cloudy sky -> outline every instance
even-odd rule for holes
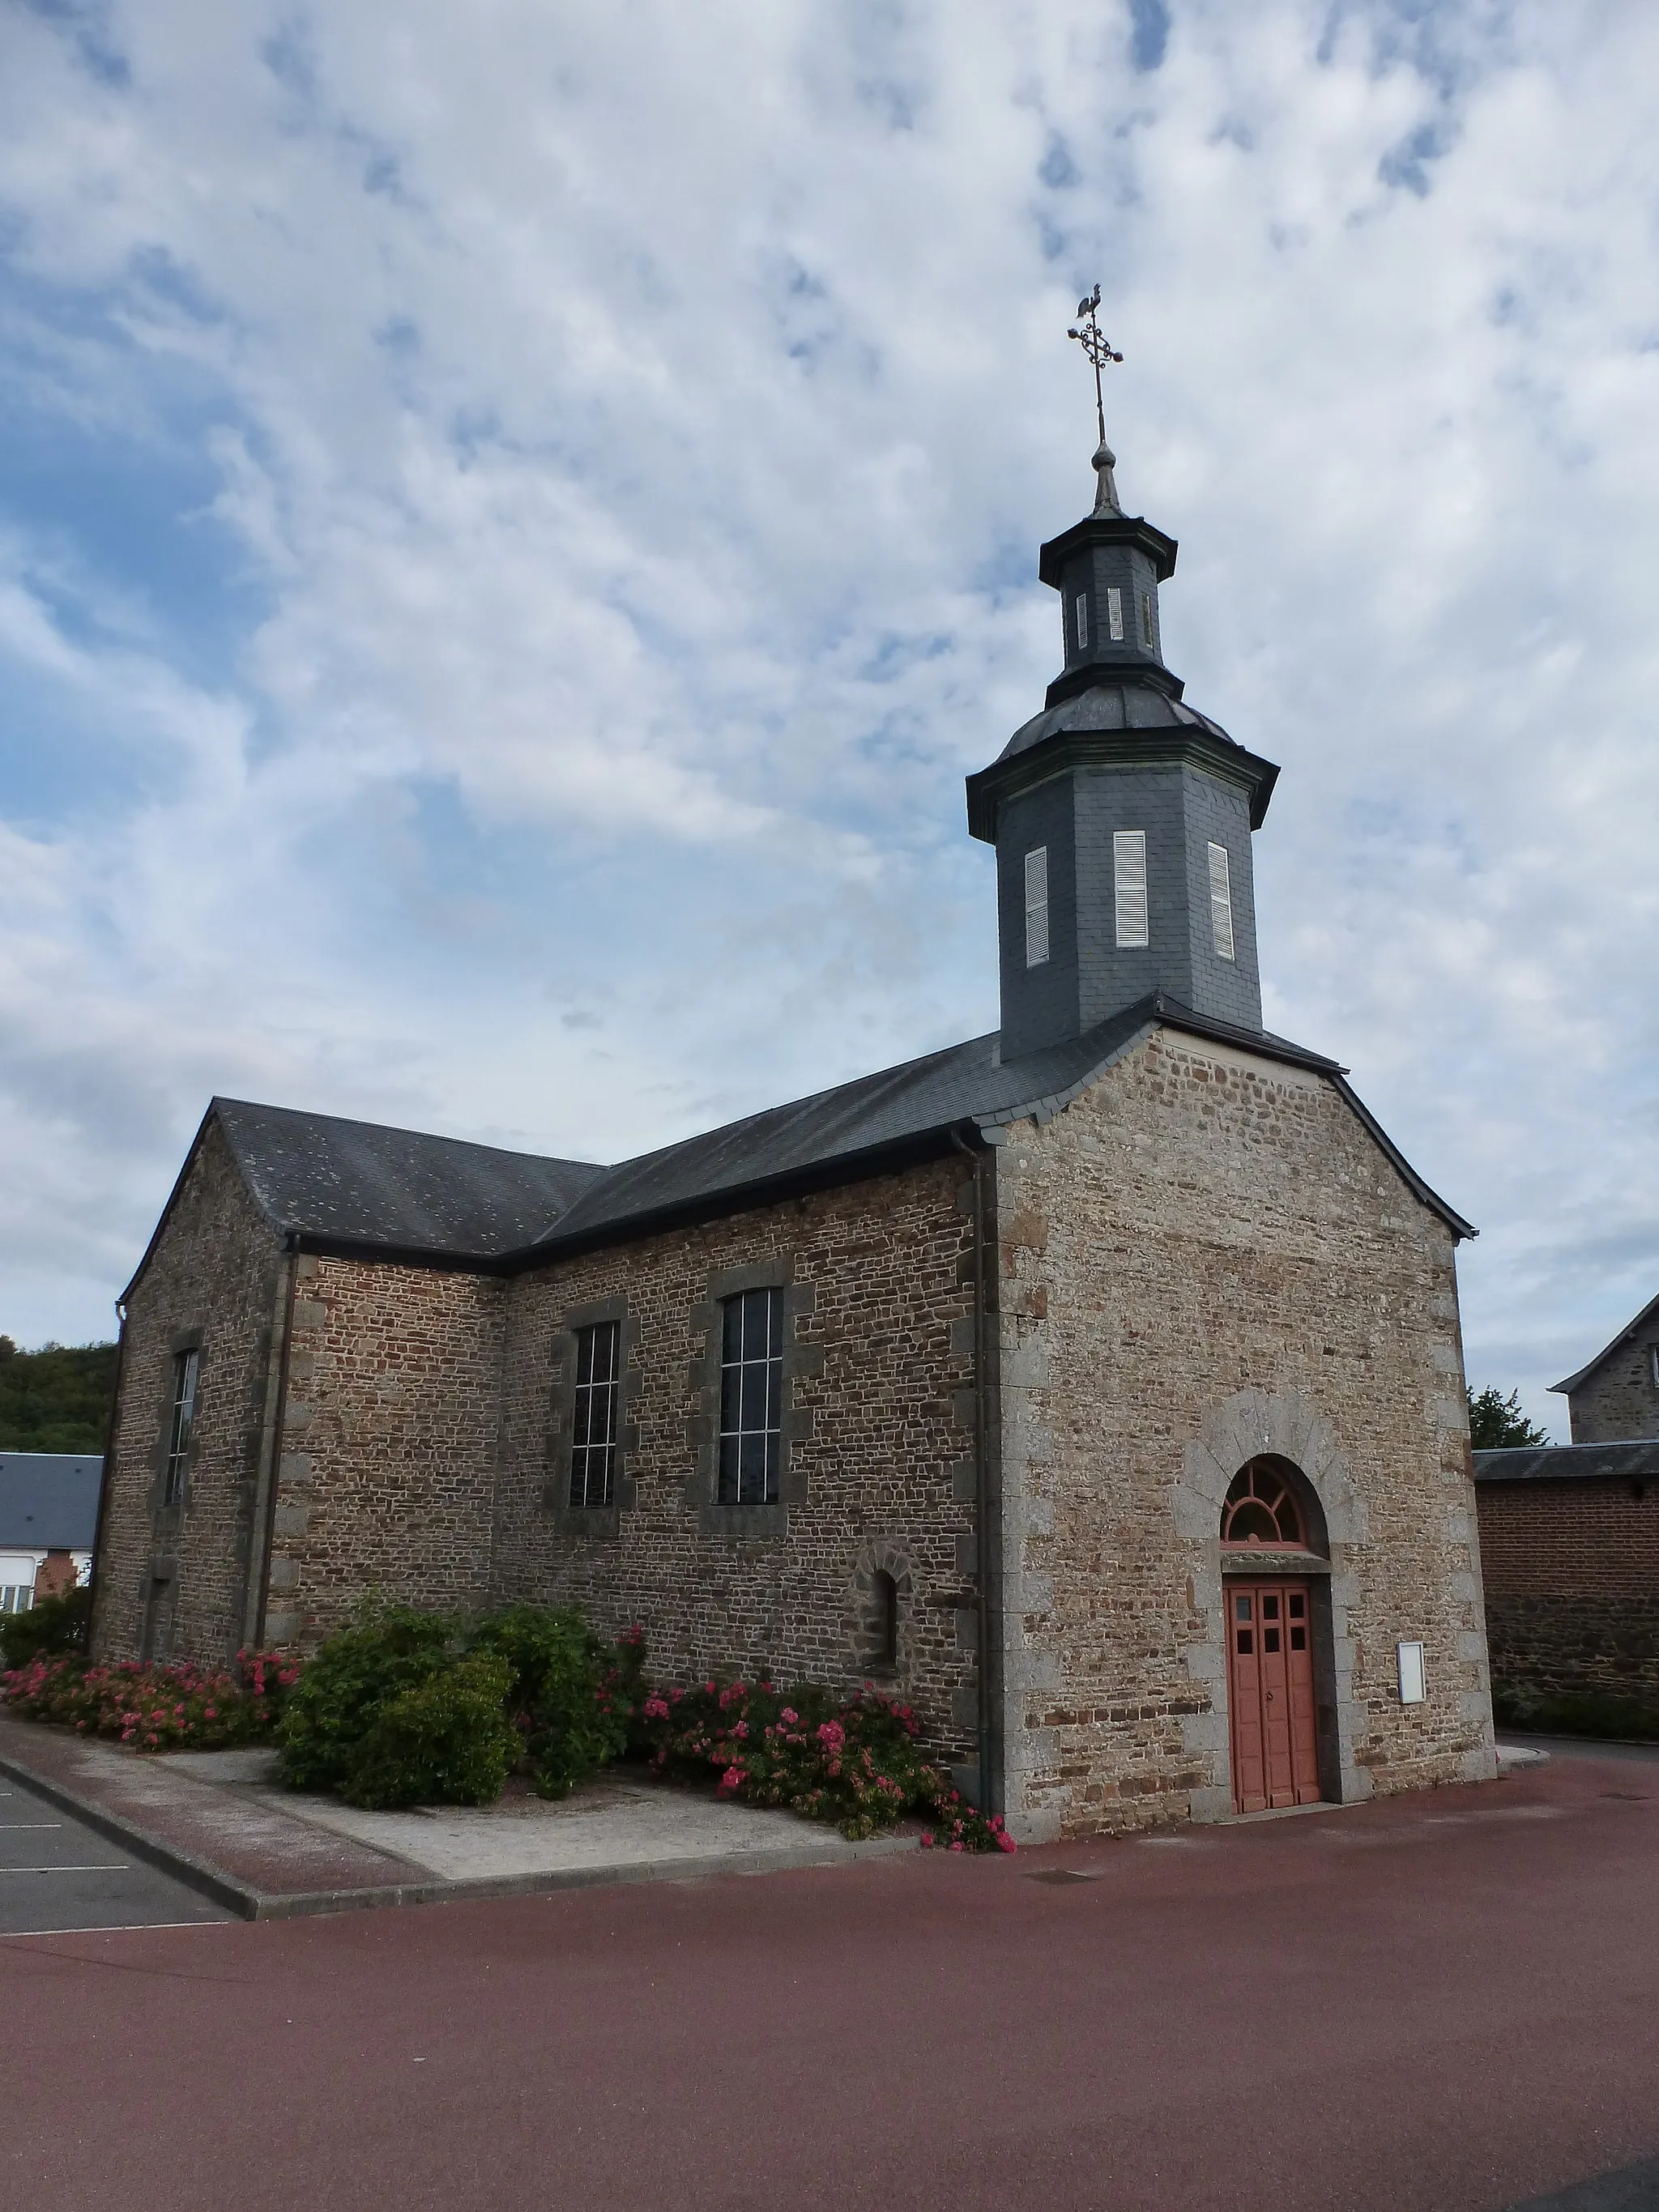
[[[1256,851],[1269,1024],[1339,1058],[1413,1162],[1484,1233],[1462,1256],[1469,1367],[1565,1431],[1545,1390],[1657,1291],[1659,465],[1659,10],[1628,3],[1269,0],[403,0],[401,6],[11,0],[0,16],[0,1327],[26,1342],[100,1335],[213,1091],[607,1159],[995,1025],[992,856],[965,836],[962,783],[1039,704],[1060,646],[1035,550],[1088,505],[1093,395],[1066,325],[1081,289],[1103,283],[1121,489],[1182,544],[1164,636],[1191,699],[1285,771]]]

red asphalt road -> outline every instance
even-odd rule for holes
[[[6,2031],[0,2196],[33,2212],[221,2212],[491,2207],[992,2207],[1485,2212],[1659,2152],[1659,1765],[1567,1758],[1510,1781],[1309,1816],[978,1860],[920,1856],[769,1877],[617,1888],[263,1924],[6,1940],[0,1947]],[[1097,1877],[1061,1885],[1029,1878],[1064,1866]]]

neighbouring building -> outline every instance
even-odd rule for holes
[[[1480,1451],[1473,1455],[1493,1680],[1504,1687],[1546,1692],[1599,1692],[1659,1703],[1659,1436],[1646,1439]]]
[[[40,1598],[74,1586],[90,1574],[103,1462],[99,1455],[0,1451],[0,1612],[23,1611]]]
[[[1552,1389],[1567,1395],[1573,1444],[1604,1443],[1625,1440],[1659,1437],[1659,1297],[1654,1298],[1592,1361]]]
[[[1414,1173],[1329,1059],[1262,1029],[1251,854],[1279,771],[1188,704],[1163,655],[1158,592],[1175,569],[1175,541],[1121,509],[1103,446],[1093,512],[1042,550],[1040,574],[1060,595],[1065,661],[1039,712],[968,785],[969,829],[996,850],[1000,1030],[613,1167],[534,1157],[271,1107],[214,1100],[129,1291],[96,1577],[95,1650],[221,1659],[245,1643],[311,1650],[368,1590],[433,1606],[576,1600],[607,1630],[643,1623],[653,1668],[669,1676],[724,1669],[900,1689],[968,1786],[1030,1839],[1489,1777],[1494,1759],[1457,1303],[1455,1245],[1470,1227]]]
[[[1659,1298],[1653,1300],[1588,1364],[1553,1388],[1569,1399],[1571,1446],[1497,1449],[1474,1454],[1492,1668],[1503,1686],[1545,1692],[1599,1692],[1659,1702]]]

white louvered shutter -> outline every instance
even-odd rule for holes
[[[1027,853],[1024,862],[1026,960],[1028,968],[1046,963],[1049,951],[1047,859],[1047,848],[1037,848]]]
[[[1142,831],[1118,831],[1114,834],[1114,857],[1116,945],[1121,948],[1144,947],[1149,944],[1146,833]]]
[[[1107,594],[1109,633],[1111,641],[1121,642],[1124,641],[1124,623],[1121,591],[1120,587],[1109,586]]]
[[[1231,897],[1229,858],[1225,847],[1212,842],[1208,846],[1209,879],[1214,945],[1217,956],[1230,962],[1235,958],[1233,918]]]

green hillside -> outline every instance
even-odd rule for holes
[[[92,1454],[102,1452],[116,1348],[112,1342],[70,1347],[50,1344],[33,1352],[20,1351],[9,1337],[0,1334],[0,1449]]]

